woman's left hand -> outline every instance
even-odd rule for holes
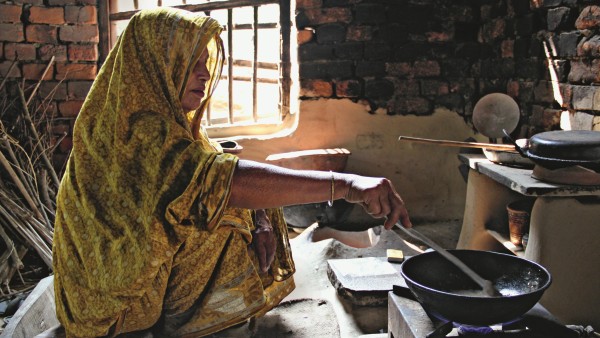
[[[254,221],[255,225],[255,230],[251,232],[253,236],[252,241],[252,245],[258,258],[261,271],[266,273],[273,262],[276,249],[276,242],[275,237],[271,223],[264,209],[255,210],[255,217]]]

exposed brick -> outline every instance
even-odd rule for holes
[[[373,36],[373,27],[371,26],[360,26],[352,25],[347,28],[347,31],[346,40],[351,41],[368,41],[372,40]]]
[[[445,81],[437,80],[421,80],[421,94],[425,96],[438,96],[445,95],[449,93],[449,89],[448,85]]]
[[[336,96],[341,98],[342,97],[359,97],[361,94],[362,86],[360,81],[356,80],[341,80],[339,81],[335,81],[335,86]]]
[[[600,57],[600,36],[595,35],[588,39],[584,38],[577,46],[577,56],[581,56],[596,57],[594,58]]]
[[[439,64],[437,61],[428,60],[424,61],[415,61],[413,68],[414,75],[417,77],[424,77],[439,76],[441,72]]]
[[[573,109],[580,110],[590,110],[594,109],[593,100],[595,92],[596,92],[595,87],[591,86],[572,86],[573,93],[572,102],[571,102]]]
[[[296,8],[299,9],[319,8],[322,6],[322,0],[296,0]]]
[[[536,4],[538,8],[549,8],[558,6],[562,4],[563,0],[538,0],[532,3]]]
[[[75,42],[92,42],[99,43],[99,36],[98,27],[95,25],[76,25],[74,26],[62,26],[59,31],[59,36],[62,41]]]
[[[392,54],[392,50],[390,45],[386,43],[381,43],[377,42],[371,43],[367,42],[365,45],[364,55],[366,60],[388,60]]]
[[[314,33],[312,29],[302,29],[304,30],[299,30],[297,34],[297,41],[298,45],[301,45],[309,42],[313,39]]]
[[[570,8],[566,7],[558,7],[560,8],[549,9],[547,15],[547,29],[550,31],[555,31],[561,28],[565,27],[569,19],[570,12]]]
[[[560,125],[560,121],[561,111],[556,109],[546,109],[545,107],[537,105],[533,105],[530,120],[529,119],[530,124],[543,130],[550,130],[559,125]]]
[[[334,57],[333,51],[333,47],[329,45],[321,45],[314,43],[309,43],[298,46],[298,57],[300,61],[328,60],[330,60]]]
[[[552,103],[554,100],[554,95],[552,85],[552,83],[548,81],[539,81],[539,83],[535,86],[534,91],[534,98],[535,102],[541,102]]]
[[[420,85],[418,81],[413,79],[408,80],[398,80],[394,81],[395,93],[396,96],[402,96],[406,97],[413,96],[419,96],[420,90]]]
[[[504,36],[505,25],[505,21],[501,19],[496,19],[489,22],[484,23],[481,30],[481,35],[480,37],[482,42],[488,43],[493,41],[498,38]]]
[[[380,4],[372,4],[366,3],[364,4],[359,4],[355,6],[355,18],[354,22],[361,24],[377,24],[386,21],[386,11],[384,6]]]
[[[464,115],[464,100],[461,94],[447,94],[445,95],[434,96],[434,105],[438,107],[445,107],[449,109],[457,112]]]
[[[96,64],[86,64],[70,63],[66,64],[62,63],[56,63],[56,79],[59,80],[68,79],[91,80],[95,79],[97,72],[97,68]]]
[[[86,45],[70,44],[68,47],[68,59],[71,61],[96,61],[98,58],[98,50],[97,45],[93,44],[94,45]]]
[[[401,115],[410,114],[425,115],[431,113],[431,103],[426,99],[418,97],[414,97],[408,98],[402,97],[394,100],[394,111],[398,114],[403,114]]]
[[[446,32],[425,32],[426,40],[429,42],[435,43],[438,42],[446,42],[451,41],[454,36],[453,32],[450,31]]]
[[[43,81],[40,85],[38,92],[39,96],[43,98],[50,98],[54,100],[67,100],[67,82],[49,81]]]
[[[537,17],[531,14],[530,14],[517,18],[514,25],[515,32],[517,36],[527,36],[534,33],[537,22]],[[506,34],[513,34],[509,30],[511,26],[507,26]]]
[[[19,67],[18,64],[15,64],[9,74],[8,72],[11,67],[12,63],[13,65],[13,61],[2,61],[4,62],[0,62],[0,76],[3,78],[7,77],[10,78],[16,78],[21,77],[21,72]]]
[[[301,80],[300,83],[301,83],[300,96],[309,97],[331,97],[333,94],[333,88],[332,83],[328,81],[318,80]]]
[[[57,37],[57,27],[53,26],[45,25],[37,25],[33,24],[26,27],[26,37],[28,42],[46,43],[50,43],[55,44],[58,42]]]
[[[18,5],[6,4],[0,4],[0,22],[13,23],[21,23],[22,6]]]
[[[393,96],[394,92],[394,85],[392,82],[385,79],[376,79],[365,81],[365,97],[369,99],[379,100],[380,99],[389,99]]]
[[[559,86],[560,93],[563,100],[561,107],[566,108],[571,108],[571,103],[573,95],[572,85],[565,83],[560,83]]]
[[[314,79],[318,78],[322,79],[343,78],[352,76],[352,61],[317,61],[315,62],[305,62],[300,64],[300,78],[302,79],[306,78],[310,79]]]
[[[59,112],[61,117],[76,117],[81,109],[82,106],[84,101],[83,100],[79,100],[77,101],[69,101],[59,102],[58,107]]]
[[[64,13],[64,9],[61,7],[46,7],[32,6],[30,9],[29,22],[36,24],[65,24]]]
[[[412,67],[409,63],[405,62],[398,62],[396,63],[387,63],[386,66],[386,71],[389,76],[404,77],[411,75],[412,75]]]
[[[309,25],[317,25],[329,23],[350,23],[352,20],[352,11],[348,8],[325,8],[321,9],[309,9],[304,11]]]
[[[336,23],[327,24],[321,25],[317,27],[316,32],[317,42],[322,44],[333,43],[338,43],[343,42],[346,36],[346,29],[343,25]]]
[[[596,83],[600,82],[600,59],[594,59],[589,62],[581,60],[575,60],[571,61],[571,68],[568,77],[569,82],[575,84],[583,84]]]
[[[519,81],[509,81],[507,84],[507,89],[506,94],[512,97],[518,97],[519,95],[519,90],[520,86],[519,85]]]
[[[412,60],[420,58],[428,54],[430,48],[429,44],[421,42],[410,42],[394,48],[394,58],[401,61]],[[470,54],[469,57],[473,57]]]
[[[67,60],[67,46],[65,45],[43,44],[38,49],[38,55],[41,60],[50,60],[54,55],[55,61],[59,62],[63,62]]]
[[[562,33],[554,37],[554,43],[556,47],[557,56],[562,57],[575,56],[576,54],[578,42],[581,35],[580,32],[575,31],[573,32]]]
[[[357,77],[381,77],[386,75],[385,69],[386,65],[383,61],[359,61],[357,63],[355,72]]]
[[[60,6],[71,5],[75,5],[80,1],[76,0],[47,0],[49,6]]]
[[[7,43],[5,46],[5,58],[12,60],[17,59],[20,61],[36,60],[36,49],[33,44],[19,43]]]
[[[582,10],[578,17],[576,21],[575,26],[578,30],[593,29],[600,27],[600,6],[588,6]]]
[[[23,64],[23,78],[29,80],[38,80],[42,79],[42,75],[48,66],[47,64],[32,63],[30,64]],[[42,80],[52,80],[54,76],[54,68],[52,65]]]
[[[95,6],[65,6],[65,20],[67,23],[82,24],[97,24],[97,12]]]
[[[336,44],[334,47],[334,54],[337,58],[341,59],[360,60],[364,57],[364,47],[363,43],[359,42],[346,42],[344,43]]]
[[[69,152],[72,148],[73,144],[73,141],[72,136],[65,136],[60,142],[59,147],[58,147],[60,152],[65,153]]]
[[[85,99],[92,85],[93,81],[69,81],[68,84],[68,98],[69,100],[76,99]]]
[[[514,40],[508,39],[507,40],[503,40],[501,44],[501,57],[506,58],[513,58],[514,56]]]
[[[4,59],[5,58],[4,55],[4,42],[0,41],[0,59]]]
[[[0,40],[5,41],[16,42],[20,42],[24,41],[23,24],[16,24],[4,23],[0,25]]]
[[[457,93],[465,97],[469,98],[474,96],[476,92],[475,85],[475,80],[472,78],[463,78],[461,79],[453,80],[449,81],[449,89],[450,93]]]

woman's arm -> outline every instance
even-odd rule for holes
[[[385,228],[390,229],[399,219],[406,228],[412,226],[404,203],[389,179],[368,177],[344,173],[333,173],[320,171],[288,169],[258,162],[240,159],[234,174],[231,194],[229,202],[229,206],[253,209],[260,209],[287,206],[288,205],[325,202],[331,199],[331,186],[332,174],[334,181],[334,200],[343,198],[349,202],[361,204],[369,214],[376,218],[386,218]]]

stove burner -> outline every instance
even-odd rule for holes
[[[458,331],[459,335],[467,335],[471,334],[484,335],[493,333],[494,331],[491,327],[487,326],[476,326],[466,325],[456,324],[457,323],[453,324],[458,327]]]

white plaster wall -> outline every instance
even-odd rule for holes
[[[360,174],[386,177],[392,180],[406,203],[413,220],[438,220],[459,219],[463,217],[466,185],[458,170],[459,163],[457,156],[460,148],[397,141],[399,135],[460,141],[472,136],[482,143],[488,141],[472,130],[457,113],[439,108],[432,116],[391,116],[384,114],[369,114],[364,105],[347,100],[322,99],[313,101],[303,101],[300,106],[299,122],[296,130],[288,136],[270,139],[247,139],[238,141],[244,148],[241,158],[263,161],[269,154],[317,148],[345,148],[352,152],[345,171]]]

